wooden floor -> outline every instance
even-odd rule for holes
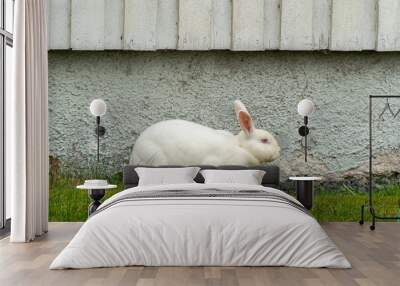
[[[379,223],[375,232],[371,232],[367,225],[361,226],[355,223],[333,223],[323,224],[324,228],[351,262],[354,268],[348,270],[332,269],[310,269],[279,267],[138,267],[110,268],[79,270],[48,270],[48,266],[81,226],[81,223],[51,223],[49,233],[41,239],[29,244],[10,244],[7,238],[0,241],[0,286],[35,285],[66,285],[70,286],[81,285],[138,285],[142,286],[163,285],[171,286],[186,285],[253,285],[257,286],[266,285],[380,285],[388,286],[393,285],[400,285],[400,223]]]

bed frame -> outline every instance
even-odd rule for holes
[[[263,186],[275,188],[279,189],[280,177],[280,171],[278,166],[272,165],[266,165],[264,166],[247,167],[243,166],[217,166],[219,167],[211,166],[197,166],[203,169],[207,169],[230,170],[247,170],[249,169],[264,170],[266,173],[263,178],[262,183]],[[136,167],[143,167],[156,168],[158,167],[150,166],[128,165],[123,167],[123,179],[124,189],[135,187],[138,185],[139,178],[135,170]],[[200,173],[194,178],[197,183],[204,183],[204,179]],[[170,165],[166,166],[158,166],[161,167],[167,168],[180,167],[184,166],[173,166]]]

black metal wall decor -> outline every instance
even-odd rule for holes
[[[105,127],[104,127],[100,125],[100,116],[96,116],[96,126],[95,133],[97,137],[97,162],[99,165],[100,158],[99,149],[100,141],[100,137],[103,137],[105,135],[105,131],[106,131]]]
[[[309,134],[309,129],[307,125],[308,125],[308,116],[304,116],[304,125],[299,128],[298,131],[300,136],[304,137],[304,148],[305,162],[307,163],[308,144],[307,137]]]
[[[378,119],[382,121],[384,120],[384,115],[389,114],[392,118],[396,118],[400,114],[400,110],[394,111],[389,102],[389,99],[394,98],[400,99],[400,95],[370,95],[369,98],[369,178],[368,199],[368,203],[361,206],[361,218],[359,222],[361,225],[364,224],[364,212],[366,208],[369,209],[372,219],[372,224],[370,225],[370,229],[373,230],[375,229],[376,219],[387,220],[393,220],[400,219],[400,217],[388,217],[377,215],[374,207],[372,198],[373,194],[373,185],[372,181],[373,177],[373,148],[372,144],[373,134],[373,127],[372,129],[373,121],[373,108],[372,104],[374,99],[385,99],[386,101],[385,105],[381,113],[379,114]]]

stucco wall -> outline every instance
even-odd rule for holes
[[[239,128],[233,113],[233,100],[239,98],[246,104],[258,128],[264,128],[275,133],[282,147],[282,155],[279,161],[285,175],[301,173],[303,167],[300,140],[297,130],[303,120],[296,112],[297,101],[305,97],[313,98],[318,110],[310,119],[311,135],[311,162],[308,167],[315,173],[330,173],[339,174],[362,165],[368,158],[367,140],[368,114],[368,94],[400,94],[400,53],[389,53],[381,54],[373,52],[354,53],[266,52],[92,52],[53,51],[49,53],[49,67],[50,153],[58,157],[64,164],[78,168],[88,169],[95,157],[96,143],[93,129],[95,121],[88,109],[91,99],[104,98],[108,105],[108,111],[102,122],[107,129],[106,135],[101,144],[102,161],[109,172],[120,171],[122,164],[128,160],[135,138],[148,126],[161,120],[176,118],[190,120],[216,128],[237,132]],[[377,152],[391,152],[398,147],[400,115],[397,120],[388,119],[379,126],[380,130],[376,140]],[[396,112],[400,104],[393,100]]]

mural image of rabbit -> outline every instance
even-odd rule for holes
[[[130,164],[155,166],[164,165],[238,165],[251,166],[258,165],[275,160],[279,157],[280,152],[280,148],[276,140],[272,134],[264,130],[254,128],[251,116],[242,102],[237,99],[234,103],[236,115],[242,130],[236,135],[224,130],[216,130],[193,122],[182,120],[169,120],[159,122],[147,128],[138,138],[133,148],[130,160]]]

